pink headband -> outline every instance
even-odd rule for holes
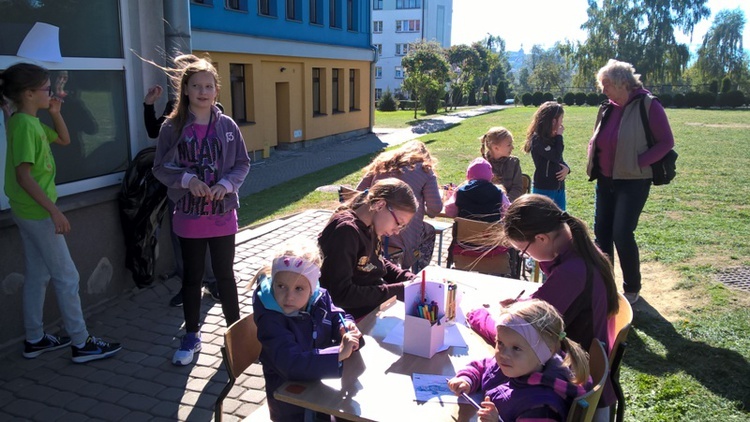
[[[532,348],[541,363],[544,364],[552,357],[553,353],[547,345],[541,338],[539,333],[529,322],[518,316],[510,314],[505,314],[501,316],[498,326],[504,326],[510,328],[522,336]]]
[[[272,263],[272,279],[279,271],[290,271],[304,276],[310,284],[312,293],[314,292],[318,286],[319,279],[321,274],[320,268],[315,264],[301,258],[293,256],[284,256],[273,259]]]

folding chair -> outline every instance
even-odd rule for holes
[[[507,249],[497,246],[493,234],[498,230],[493,223],[479,221],[456,217],[454,221],[456,226],[455,243],[451,248],[451,255],[452,262],[456,269],[472,271],[494,275],[510,275],[510,264]]]
[[[609,364],[604,346],[598,339],[594,339],[589,350],[589,364],[591,376],[595,383],[596,383],[592,390],[574,400],[567,417],[567,422],[590,422],[593,418],[607,378],[609,373]]]
[[[227,371],[229,379],[227,384],[221,392],[216,401],[215,406],[215,421],[220,422],[222,418],[223,401],[233,387],[238,376],[242,374],[248,367],[258,360],[261,350],[261,344],[257,337],[257,328],[252,313],[233,323],[226,331],[224,335],[224,344],[221,348],[224,366]]]
[[[615,332],[617,333],[611,348],[609,356],[610,374],[611,382],[617,398],[616,406],[612,406],[612,412],[617,422],[621,422],[624,420],[625,400],[624,393],[619,381],[620,366],[627,344],[626,340],[633,320],[633,312],[631,306],[623,294],[618,293],[618,300],[619,308],[618,312],[615,316]]]

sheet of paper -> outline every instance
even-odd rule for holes
[[[416,399],[419,402],[450,403],[458,403],[458,396],[451,392],[447,384],[445,375],[422,374],[414,373],[412,376]]]
[[[456,325],[450,325],[446,327],[444,342],[443,346],[438,351],[443,351],[452,346],[467,347],[467,345]],[[404,324],[402,320],[393,327],[393,328],[382,341],[385,343],[397,345],[403,345],[404,335]]]

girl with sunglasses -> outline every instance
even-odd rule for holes
[[[320,285],[327,290],[335,303],[344,309],[356,319],[363,317],[393,295],[403,299],[404,282],[414,277],[412,273],[403,269],[381,257],[381,237],[397,234],[407,225],[417,211],[418,205],[413,191],[406,183],[394,178],[387,178],[376,181],[369,189],[355,196],[348,202],[335,211],[327,225],[319,235],[318,240],[324,259],[321,269]]]

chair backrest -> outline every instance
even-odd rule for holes
[[[526,174],[522,174],[522,180],[523,192],[526,193],[531,193],[531,185],[532,181],[530,176]]]
[[[616,334],[611,346],[609,357],[609,362],[614,372],[613,360],[621,345],[627,338],[633,319],[633,314],[632,307],[622,293],[618,293],[618,300],[619,308],[618,312],[615,316],[615,325],[614,330]]]
[[[605,349],[603,345],[598,339],[594,339],[589,350],[589,365],[591,376],[595,384],[592,390],[574,400],[567,417],[567,422],[589,422],[593,419],[600,398],[609,373],[609,363]]]
[[[458,253],[454,250],[452,254],[452,261],[456,269],[474,271],[487,274],[500,275],[510,274],[509,253],[493,253],[485,254],[497,246],[496,235],[497,230],[494,223],[485,222],[456,217],[454,221],[456,226],[456,235],[455,239],[456,245],[465,250],[465,253]]]
[[[342,202],[346,202],[349,200],[353,197],[360,193],[361,192],[351,188],[341,185],[339,188],[339,202],[344,203]]]
[[[459,243],[470,244],[476,247],[494,247],[496,244],[493,234],[496,231],[492,229],[495,223],[491,223],[458,217],[457,216],[454,220],[457,227],[456,236],[456,241]]]
[[[217,399],[214,412],[216,421],[222,421],[222,409],[223,401],[226,397],[233,386],[237,377],[243,373],[248,367],[258,360],[261,350],[261,344],[257,336],[257,327],[253,318],[253,314],[249,314],[232,324],[226,331],[224,335],[224,346],[221,347],[224,365],[227,371],[229,378],[228,382]]]

